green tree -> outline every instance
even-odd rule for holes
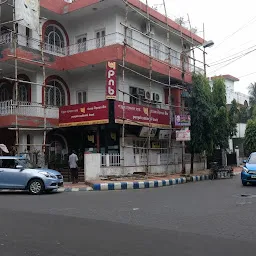
[[[245,146],[247,153],[254,152],[256,151],[256,120],[249,120],[247,123],[245,134]]]
[[[231,138],[237,134],[237,124],[239,121],[239,117],[240,111],[239,113],[238,105],[235,99],[231,102],[231,106],[230,109],[228,113],[229,125],[229,130],[230,136]]]
[[[249,96],[250,104],[251,106],[256,105],[256,82],[252,83],[249,85]]]
[[[212,150],[212,131],[213,121],[212,116],[213,112],[212,103],[211,91],[208,79],[204,76],[200,74],[193,74],[193,84],[191,94],[189,100],[189,105],[191,120],[191,140],[189,144],[189,148],[191,153],[191,168],[190,173],[192,174],[193,172],[194,154]]]
[[[214,133],[213,137],[214,145],[215,147],[219,147],[223,150],[227,148],[228,146],[228,140],[230,136],[230,131],[229,118],[228,111],[226,105],[226,91],[224,79],[220,78],[216,78],[213,82],[213,89],[212,94],[214,109],[214,119],[213,117],[214,123]]]

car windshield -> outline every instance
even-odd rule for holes
[[[36,168],[36,165],[35,165],[27,159],[18,159],[17,161],[18,165],[20,165],[24,167],[25,168]]]
[[[249,157],[248,162],[250,164],[256,164],[256,154],[253,154]]]

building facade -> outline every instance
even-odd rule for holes
[[[40,17],[38,21],[39,26],[34,28],[31,23],[18,22],[14,27],[9,21],[13,20],[13,9],[8,5],[1,6],[0,65],[2,76],[0,83],[0,141],[10,147],[18,143],[18,152],[37,152],[46,151],[49,162],[56,160],[56,154],[63,160],[72,148],[83,154],[88,151],[102,154],[102,165],[108,165],[110,161],[113,165],[142,166],[146,164],[157,165],[168,162],[167,152],[168,136],[173,136],[174,130],[169,131],[174,121],[174,115],[184,114],[182,107],[182,94],[187,85],[191,84],[193,71],[201,71],[191,59],[189,49],[204,42],[202,38],[181,27],[170,19],[166,25],[166,17],[137,0],[76,1],[70,4],[60,0],[50,1],[40,0]],[[181,144],[173,138],[173,160],[180,164]],[[46,142],[44,142],[44,133],[47,127]],[[113,98],[111,86],[115,86]],[[148,135],[149,126],[153,135]],[[151,148],[146,153],[145,145]],[[15,5],[16,13],[20,7]],[[168,41],[166,33],[171,34]],[[147,13],[151,19],[149,23]]]

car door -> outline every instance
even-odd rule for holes
[[[0,159],[0,188],[4,188],[3,173],[4,169],[3,171],[2,165],[3,161],[4,160]]]
[[[16,169],[16,164],[15,159],[2,159],[2,163],[1,173],[0,179],[1,177],[1,181],[0,183],[2,188],[16,189],[20,189],[25,188],[26,184],[27,184],[28,178],[27,174],[21,169]]]

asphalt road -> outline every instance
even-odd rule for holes
[[[37,196],[17,193],[0,193],[0,256],[62,256],[109,255],[113,256],[128,255],[170,255],[181,256],[194,255],[199,256],[244,255],[252,255],[256,249],[256,187],[242,187],[238,176],[232,180],[212,181],[206,181],[163,188],[129,191],[97,192],[76,192]],[[246,197],[241,195],[251,195]]]

